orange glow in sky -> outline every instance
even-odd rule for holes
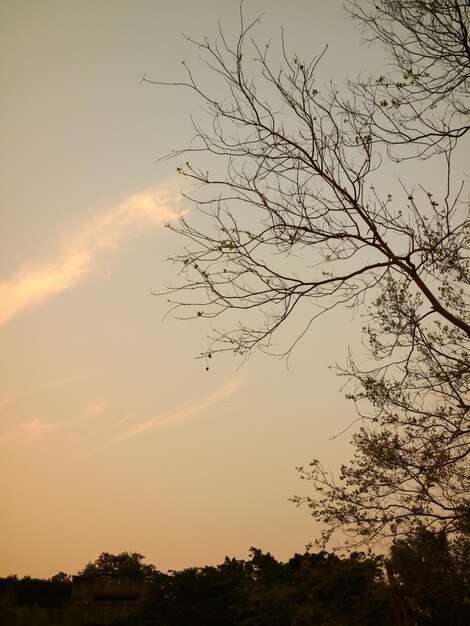
[[[137,551],[162,570],[223,562],[225,555],[246,558],[252,545],[285,559],[300,551],[320,533],[307,510],[290,504],[289,497],[306,489],[294,468],[319,456],[334,468],[348,451],[348,437],[330,439],[349,425],[355,415],[329,365],[343,361],[361,323],[338,311],[317,321],[297,347],[289,364],[257,353],[243,365],[232,353],[211,359],[209,372],[204,361],[196,358],[206,347],[210,324],[202,318],[185,323],[169,317],[167,298],[151,296],[174,282],[177,269],[165,260],[184,245],[164,224],[192,205],[179,193],[184,180],[175,173],[179,160],[157,162],[159,157],[189,144],[192,136],[190,117],[204,116],[199,103],[189,92],[140,84],[142,75],[164,81],[185,80],[183,59],[198,64],[199,53],[180,35],[218,37],[219,21],[232,42],[238,33],[239,2],[231,0],[102,0],[98,2],[6,0],[0,1],[0,129],[2,140],[0,151],[0,345],[0,575],[51,576],[61,570],[73,574],[102,552]],[[247,21],[265,13],[256,33],[261,44],[271,40],[274,66],[282,28],[287,49],[303,57],[315,57],[329,44],[318,84],[356,74],[371,63],[370,52],[359,45],[361,34],[342,9],[342,2],[245,0]]]

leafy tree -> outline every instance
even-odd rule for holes
[[[294,626],[319,624],[335,626],[385,626],[392,623],[387,591],[377,559],[356,554],[346,559],[327,553],[296,555],[286,563],[278,562],[273,556],[252,547],[251,558],[247,561],[226,558],[222,565],[188,569],[158,575],[154,580],[152,592],[144,607],[123,620],[129,626],[182,626],[187,624],[210,626]]]
[[[242,25],[237,42],[232,48],[222,32],[220,42],[195,41],[216,83],[211,93],[188,65],[186,80],[177,83],[200,96],[209,118],[194,123],[195,136],[188,150],[174,151],[168,157],[204,154],[213,171],[188,161],[177,170],[198,185],[193,199],[195,209],[172,228],[187,239],[185,249],[173,259],[181,268],[181,282],[170,290],[176,316],[235,319],[231,328],[215,328],[205,359],[224,349],[244,355],[257,348],[269,351],[281,328],[288,327],[298,312],[312,311],[306,326],[285,349],[286,356],[316,318],[339,305],[361,311],[365,318],[364,333],[369,350],[368,367],[350,358],[340,372],[350,380],[350,397],[355,403],[364,426],[353,437],[355,454],[336,479],[316,460],[300,474],[314,486],[314,496],[295,498],[296,503],[307,502],[314,517],[325,523],[324,543],[336,529],[347,530],[345,543],[367,542],[408,532],[418,521],[450,533],[469,526],[469,336],[468,302],[470,231],[468,217],[468,186],[462,171],[454,172],[454,161],[462,155],[469,123],[470,67],[470,5],[462,0],[377,0],[349,2],[350,13],[364,24],[366,37],[381,42],[391,59],[390,70],[379,76],[351,81],[344,94],[334,87],[318,89],[315,78],[321,55],[306,63],[283,49],[283,67],[272,67],[269,48],[256,42],[253,33],[258,20]],[[385,177],[403,160],[417,164],[401,173],[398,195],[383,186]],[[437,179],[435,163],[442,175]]]
[[[263,626],[267,624],[282,626],[294,626],[320,624],[327,626],[363,626],[380,624],[386,626],[391,616],[386,591],[378,561],[358,553],[345,558],[323,552],[315,554],[297,554],[286,563],[278,563],[271,555],[252,549],[252,559],[250,563],[254,575],[246,586],[238,604],[242,626]]]
[[[423,626],[461,625],[470,622],[470,541],[468,537],[459,536],[450,541],[444,532],[432,532],[420,526],[409,538],[396,540],[391,547],[390,555],[386,563],[390,589],[393,595],[401,604],[412,618],[414,623]]]
[[[104,577],[119,578],[123,577],[130,578],[151,578],[155,575],[157,571],[154,565],[142,563],[145,557],[138,553],[123,552],[116,555],[104,552],[93,562],[89,562],[78,574],[78,576],[89,577]]]
[[[58,583],[70,583],[71,581],[71,576],[64,572],[61,571],[51,577],[51,582]]]
[[[398,224],[405,215],[408,243],[405,254],[418,281],[396,272],[384,277],[369,310],[365,331],[376,366],[364,371],[352,359],[342,373],[352,378],[357,385],[351,395],[362,417],[369,421],[353,438],[356,451],[353,461],[341,468],[339,483],[331,479],[317,460],[302,475],[315,483],[317,500],[307,498],[314,516],[330,523],[325,540],[337,526],[352,528],[369,541],[378,535],[404,533],[418,521],[451,532],[468,528],[470,475],[469,470],[469,358],[468,301],[470,232],[468,218],[468,195],[464,197],[465,183],[453,184],[453,160],[459,153],[459,141],[469,129],[470,62],[468,32],[470,5],[449,0],[440,3],[409,0],[405,2],[353,3],[353,14],[364,22],[369,32],[383,42],[395,61],[395,73],[353,85],[354,104],[343,103],[351,116],[360,116],[359,98],[379,146],[385,146],[390,160],[395,163],[403,158],[436,161],[442,166],[444,192],[438,200],[422,185],[430,210],[417,198],[420,188],[416,180],[412,189],[403,185],[408,201],[406,210],[399,212]],[[431,289],[452,316],[446,316],[427,296]],[[393,239],[396,233],[390,221],[387,236]]]
[[[245,582],[245,562],[226,558],[225,562],[217,567],[209,566],[199,568],[195,567],[185,569],[181,571],[172,571],[168,574],[158,573],[153,579],[149,597],[144,607],[129,617],[125,623],[133,626],[157,624],[161,626],[176,626],[187,624],[206,626],[238,626],[239,622],[234,606],[237,601],[237,591]]]
[[[40,579],[27,576],[20,579],[15,576],[10,576],[6,578],[0,578],[0,605],[26,607],[37,606],[47,608],[59,608],[70,598],[71,592],[71,581],[69,577],[67,580],[54,577],[50,579]]]

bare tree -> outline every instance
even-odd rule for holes
[[[207,172],[189,160],[177,170],[198,185],[193,199],[195,210],[172,228],[186,238],[185,250],[173,260],[181,266],[181,283],[171,290],[175,315],[187,317],[229,318],[229,329],[216,328],[205,358],[227,348],[243,355],[256,348],[269,350],[278,330],[307,303],[311,308],[310,322],[339,305],[361,309],[367,319],[364,331],[375,364],[367,370],[351,358],[341,372],[351,379],[353,398],[364,424],[353,440],[357,454],[336,479],[315,460],[301,475],[313,483],[314,496],[294,500],[308,503],[314,516],[326,523],[325,542],[337,528],[351,532],[354,541],[398,534],[418,520],[453,531],[469,522],[469,317],[465,290],[469,283],[469,251],[468,194],[465,180],[455,180],[452,162],[469,127],[468,107],[470,67],[468,32],[470,8],[463,0],[381,0],[351,3],[350,10],[388,50],[394,64],[388,74],[350,82],[346,91],[319,89],[314,78],[323,53],[308,63],[289,55],[282,44],[283,67],[272,68],[269,46],[261,47],[254,38],[257,20],[246,25],[241,15],[241,32],[232,48],[221,31],[219,42],[193,42],[204,56],[208,70],[218,81],[213,94],[203,89],[190,66],[185,81],[173,84],[190,89],[201,98],[207,114],[205,122],[193,121],[195,136],[189,148],[169,154],[197,160],[200,152],[212,169]],[[402,192],[398,198],[382,188],[381,171],[401,159],[440,160],[441,181],[400,180]],[[293,337],[284,354],[288,354],[305,329]]]
[[[349,83],[353,92],[359,95],[363,110],[354,113],[373,117],[375,136],[383,139],[388,148],[412,144],[414,155],[427,156],[448,145],[450,138],[459,139],[469,131],[469,104],[470,46],[468,30],[470,9],[468,3],[460,0],[383,0],[377,3],[349,0],[348,7],[352,15],[363,24],[365,37],[369,42],[380,41],[387,51],[395,71],[392,75],[381,76],[369,82]]]

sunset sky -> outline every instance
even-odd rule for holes
[[[180,195],[185,183],[175,172],[178,161],[157,163],[158,157],[191,141],[190,115],[204,115],[195,99],[179,91],[140,83],[143,75],[166,82],[183,78],[182,59],[198,64],[198,53],[181,35],[217,37],[219,20],[229,37],[236,38],[240,4],[229,0],[0,0],[0,160],[1,227],[0,232],[0,496],[0,576],[15,574],[48,577],[61,570],[73,574],[102,552],[138,551],[161,571],[221,562],[225,555],[246,558],[252,545],[285,560],[320,535],[306,508],[296,508],[287,498],[309,491],[294,469],[318,456],[334,469],[348,454],[348,435],[333,438],[354,420],[353,407],[343,397],[341,382],[327,366],[344,361],[349,345],[361,351],[357,330],[361,323],[340,310],[318,321],[292,355],[289,371],[284,361],[257,354],[244,363],[231,356],[218,357],[209,371],[197,356],[206,346],[206,321],[183,322],[164,316],[169,307],[165,297],[153,296],[174,281],[177,269],[165,259],[183,243],[163,225],[191,207]],[[255,37],[278,44],[283,29],[288,48],[300,57],[312,58],[329,45],[320,73],[320,83],[370,70],[381,54],[360,45],[361,31],[342,9],[342,0],[245,0],[244,9],[248,19],[265,13]]]

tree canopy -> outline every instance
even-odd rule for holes
[[[380,626],[412,624],[419,626],[435,626],[465,624],[470,620],[470,582],[469,578],[470,548],[468,537],[462,536],[449,540],[445,533],[421,529],[411,536],[394,541],[387,557],[379,557],[357,552],[344,556],[323,551],[296,554],[285,562],[280,562],[272,554],[252,547],[248,559],[227,558],[218,565],[191,567],[178,571],[160,572],[150,564],[152,576],[146,580],[148,593],[143,602],[129,607],[129,612],[111,622],[123,626],[187,626],[277,626],[321,625],[326,626]],[[35,609],[38,623],[48,619],[44,609],[65,609],[68,602],[73,602],[71,577],[61,573],[48,580],[13,576],[0,579],[0,623],[9,626],[33,618]],[[122,562],[123,553],[116,555],[104,553],[94,563]],[[116,572],[116,568],[99,566],[98,572]],[[67,624],[71,614],[63,610],[63,624]],[[48,618],[58,619],[57,611]],[[138,554],[137,562],[141,564],[143,557]],[[97,569],[86,566],[85,571]]]
[[[187,623],[196,626],[263,626],[267,624],[278,626],[309,624],[334,624],[346,626],[362,626],[392,623],[386,584],[383,578],[378,560],[359,553],[344,559],[326,553],[295,555],[286,563],[279,562],[271,554],[252,547],[249,561],[227,558],[220,565],[186,569],[159,575],[154,581],[152,591],[145,606],[126,620],[127,625],[134,626],[157,623],[162,626],[179,626]]]
[[[142,563],[145,557],[139,553],[131,552],[122,552],[116,555],[110,553],[104,552],[93,562],[89,562],[77,575],[84,577],[100,577],[123,578],[150,578],[156,573],[156,569],[154,565]]]

